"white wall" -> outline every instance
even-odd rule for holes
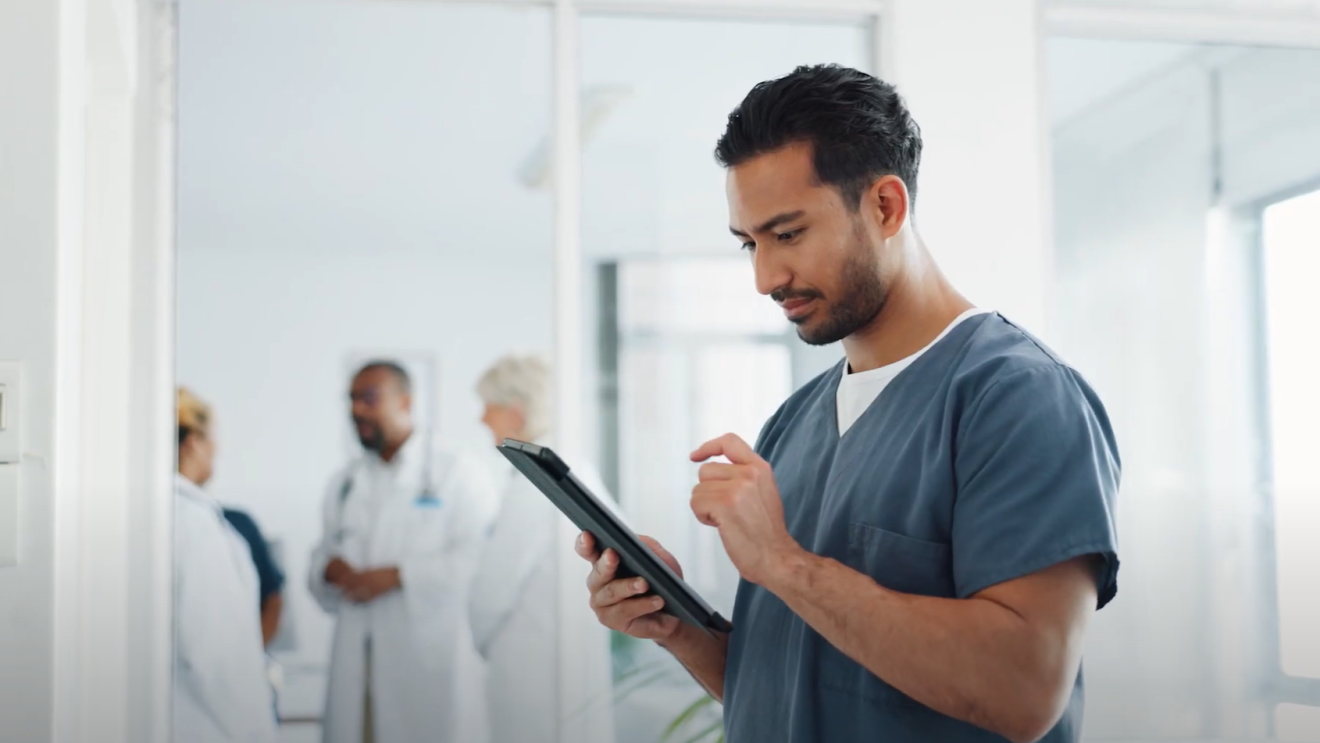
[[[61,72],[73,43],[61,21],[61,5],[47,0],[16,0],[0,5],[0,319],[0,359],[23,362],[24,386],[22,420],[26,456],[20,470],[20,566],[0,569],[0,728],[6,741],[33,743],[49,740],[53,729],[54,685],[55,492],[53,478],[56,435],[57,307],[56,284],[60,178],[59,173]],[[81,62],[81,44],[73,58]]]
[[[0,713],[5,739],[23,743],[48,741],[61,727],[56,714],[71,710],[64,697],[75,680],[70,664],[60,665],[58,641],[68,640],[74,617],[64,599],[71,588],[56,545],[59,532],[69,532],[69,505],[75,483],[66,476],[77,471],[77,447],[70,449],[69,407],[78,401],[57,398],[57,392],[69,393],[71,328],[70,305],[57,289],[82,239],[78,233],[81,204],[82,121],[78,114],[83,99],[84,33],[83,3],[18,0],[0,6],[0,262],[0,358],[22,363],[22,460],[18,470],[18,566],[0,569],[0,662],[6,670],[0,678]]]
[[[333,472],[345,463],[347,423],[347,358],[351,351],[394,350],[432,352],[439,362],[440,438],[450,446],[486,451],[490,434],[479,424],[480,406],[473,389],[480,372],[499,355],[518,348],[548,352],[550,317],[549,257],[510,264],[496,256],[468,259],[443,251],[407,255],[333,252],[323,255],[304,252],[190,249],[184,242],[179,259],[179,379],[216,407],[220,452],[212,493],[222,501],[248,509],[269,538],[282,541],[289,563],[288,611],[301,637],[300,662],[326,661],[329,625],[305,590],[307,556],[319,534],[319,506]]]
[[[1038,335],[1047,336],[1046,319],[1052,254],[1049,221],[1047,115],[1044,105],[1039,11],[1035,0],[1002,0],[992,3],[975,0],[895,0],[887,17],[881,55],[889,69],[884,73],[905,97],[922,131],[924,146],[915,207],[916,224],[940,266],[964,295],[980,306],[996,309]]]
[[[1270,198],[1292,189],[1320,187],[1320,92],[1320,51],[1309,49],[1279,49],[1247,53],[1221,68],[1223,125],[1226,148],[1224,154],[1224,200],[1230,204],[1244,204]]]
[[[5,741],[161,741],[167,728],[169,653],[168,504],[160,476],[164,438],[149,436],[164,409],[151,403],[151,391],[168,375],[166,335],[150,332],[164,315],[158,257],[164,244],[151,226],[161,215],[157,198],[159,109],[154,85],[136,86],[139,63],[155,72],[162,17],[155,2],[113,0],[18,1],[0,7],[0,287],[0,358],[21,360],[24,374],[20,520],[22,550],[19,568],[0,570],[0,721]]]

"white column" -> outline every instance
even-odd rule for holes
[[[136,743],[165,743],[169,740],[170,676],[172,657],[172,476],[174,464],[172,193],[172,90],[173,4],[162,0],[90,0],[88,8],[84,226],[81,280],[62,285],[62,291],[82,293],[78,379],[80,399],[76,540],[76,585],[77,723],[59,740]]]
[[[130,522],[142,516],[131,507],[129,483],[131,400],[130,356],[132,347],[130,323],[132,256],[132,95],[118,81],[93,76],[86,107],[86,173],[81,350],[81,367],[96,373],[81,375],[80,466],[77,532],[79,603],[78,631],[80,731],[73,740],[126,741],[129,686],[125,683],[128,670]],[[93,37],[107,29],[92,24],[87,31]]]
[[[916,207],[916,224],[943,270],[963,293],[980,306],[997,309],[1032,332],[1045,335],[1049,288],[1052,282],[1052,244],[1049,220],[1049,144],[1044,103],[1039,10],[1035,0],[890,0],[880,33],[881,76],[897,85],[922,130],[924,145]]]
[[[71,235],[65,228],[79,206],[80,87],[83,74],[82,3],[76,0],[6,0],[0,4],[0,236],[0,359],[23,363],[22,461],[18,468],[20,553],[18,567],[0,568],[0,633],[0,739],[7,741],[50,741],[59,718],[55,667],[56,535],[60,455],[57,446],[57,389],[61,378],[57,281],[65,252],[61,246],[80,246],[80,235]]]
[[[0,210],[0,318],[0,359],[21,361],[24,373],[24,455],[20,466],[22,554],[19,567],[0,571],[0,655],[7,671],[0,678],[0,740],[165,743],[170,641],[168,565],[156,555],[169,526],[151,513],[168,507],[168,497],[132,478],[147,465],[164,482],[172,462],[172,425],[145,436],[147,400],[154,400],[151,419],[158,422],[166,412],[152,391],[169,387],[168,335],[153,330],[172,314],[168,261],[141,262],[142,255],[167,256],[168,245],[154,229],[154,195],[142,186],[160,174],[139,168],[143,152],[157,165],[162,153],[151,146],[158,130],[140,128],[139,108],[155,101],[137,88],[137,61],[152,44],[136,34],[141,8],[155,8],[154,0],[12,0],[0,4]]]
[[[581,210],[580,90],[578,29],[579,15],[572,0],[556,0],[554,7],[554,56],[553,63],[554,109],[552,170],[554,189],[554,369],[556,381],[555,430],[556,448],[570,457],[583,451],[584,284],[580,234]],[[558,594],[558,686],[556,690],[561,719],[556,739],[560,743],[613,743],[612,709],[606,684],[602,694],[600,673],[609,674],[608,648],[584,596],[585,566],[571,549],[578,530],[563,518],[556,550]]]
[[[129,510],[135,515],[129,525],[128,680],[128,740],[138,743],[169,743],[173,658],[173,495],[177,428],[175,406],[174,162],[176,5],[165,0],[145,0],[138,17],[137,63],[128,65],[138,71],[134,104],[132,252],[132,295],[129,308],[132,346],[129,375],[131,408],[127,432],[131,445],[128,468]]]

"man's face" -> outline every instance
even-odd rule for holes
[[[410,430],[411,414],[411,404],[410,395],[403,391],[397,379],[389,371],[382,369],[370,369],[355,377],[350,390],[351,412],[358,437],[363,447],[369,451],[380,452],[390,443],[397,441],[400,436]]]
[[[726,183],[732,231],[753,253],[757,290],[778,302],[805,342],[818,346],[836,342],[864,328],[878,316],[888,293],[874,245],[883,241],[876,219],[869,219],[866,210],[850,209],[838,188],[817,183],[810,145],[796,144],[754,158],[729,170]]]

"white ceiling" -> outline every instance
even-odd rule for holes
[[[1193,9],[1243,11],[1276,13],[1320,12],[1320,1],[1314,0],[1051,0],[1052,4],[1061,5],[1089,5],[1122,6],[1153,8]]]
[[[443,3],[365,2],[358,0],[281,0],[277,1],[188,0],[180,5],[179,74],[179,228],[181,249],[270,250],[433,250],[445,246],[488,245],[513,253],[549,242],[550,194],[523,188],[515,175],[549,126],[551,107],[551,16],[548,10]]]
[[[1046,50],[1049,105],[1053,122],[1058,125],[1144,78],[1175,65],[1200,48],[1195,45],[1103,40],[1055,37],[1047,41]]]

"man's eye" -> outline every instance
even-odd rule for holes
[[[783,242],[790,241],[799,234],[800,230],[795,230],[795,231],[780,233],[776,236],[779,241]]]
[[[756,246],[754,242],[750,241],[742,243],[742,249],[748,251],[754,251]]]

